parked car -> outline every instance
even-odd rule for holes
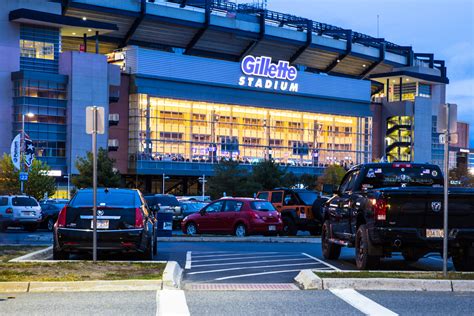
[[[210,203],[199,202],[187,201],[180,201],[181,208],[183,217],[185,217],[194,213],[198,212],[204,207]]]
[[[41,209],[36,199],[30,196],[18,195],[14,195],[12,196],[0,196],[0,231],[5,231],[10,226],[19,226],[30,232],[36,231],[41,220]]]
[[[67,204],[68,200],[53,201],[49,200],[50,201],[40,203],[40,205],[42,212],[42,217],[41,221],[40,226],[41,227],[48,229],[48,231],[53,231],[54,225],[58,217],[58,215],[62,208]]]
[[[264,199],[272,203],[276,209],[280,212],[284,223],[284,233],[291,236],[295,236],[299,230],[307,230],[313,235],[319,235],[321,230],[321,220],[319,210],[316,212],[313,211],[313,204],[318,197],[318,193],[310,190],[300,189],[276,188],[277,189],[266,191],[259,191],[256,198]]]
[[[147,206],[143,197],[139,191],[134,189],[113,189],[99,188],[97,192],[97,249],[102,252],[137,252],[150,261],[157,252],[156,239],[156,220]],[[54,227],[53,250],[53,256],[55,260],[61,260],[68,259],[70,253],[87,252],[92,251],[93,200],[93,193],[91,189],[84,189],[78,191],[71,200],[60,212]]]
[[[400,252],[407,261],[414,262],[428,253],[433,252],[442,253],[444,233],[448,233],[448,252],[456,269],[462,271],[474,271],[474,189],[449,188],[449,232],[443,232],[443,176],[439,167],[435,165],[407,163],[371,163],[354,167],[347,172],[333,197],[324,202],[322,207],[324,220],[322,231],[322,253],[325,258],[335,260],[339,257],[342,246],[355,247],[355,261],[358,269],[376,269],[381,258],[391,256],[393,252]]]
[[[283,231],[283,223],[280,215],[270,202],[261,199],[245,198],[222,198],[211,203],[203,208],[197,213],[192,214],[184,218],[181,224],[182,231],[189,235],[201,233],[235,234],[236,236],[241,237],[252,234],[277,234]]]
[[[146,202],[151,209],[155,211],[166,212],[173,212],[173,222],[176,224],[180,222],[183,218],[183,216],[180,203],[174,195],[164,194],[156,194],[152,195],[145,195]]]

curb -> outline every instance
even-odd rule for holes
[[[176,261],[168,261],[168,262],[163,272],[162,281],[163,279],[163,284],[162,288],[164,289],[171,290],[175,290],[180,289],[183,270],[180,266]]]
[[[141,291],[160,290],[162,287],[162,280],[113,280],[111,281],[79,281],[57,282],[0,282],[0,293],[17,293],[40,292],[78,292],[121,291]]]
[[[420,279],[375,278],[321,278],[315,274],[310,270],[302,270],[294,279],[298,286],[304,290],[320,290],[343,289],[351,288],[357,290],[368,290],[407,291],[419,291],[442,292],[474,292],[474,280],[442,280]]]
[[[50,254],[52,257],[52,252],[53,246],[49,246],[49,247],[18,257],[13,259],[9,260],[9,262],[16,262],[31,261],[40,258],[44,258],[47,253],[51,253]]]
[[[215,237],[190,237],[186,236],[184,237],[158,237],[156,241],[167,242],[250,242],[273,243],[321,243],[321,239],[319,237],[305,238],[279,237]]]

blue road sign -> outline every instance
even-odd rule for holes
[[[28,173],[26,172],[20,172],[19,178],[20,176],[20,181],[27,181],[28,179]]]

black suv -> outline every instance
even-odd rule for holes
[[[102,252],[137,252],[150,261],[157,252],[156,237],[156,219],[148,208],[142,194],[136,189],[113,189],[99,188],[97,192],[97,249]],[[68,259],[70,253],[87,252],[92,251],[93,232],[92,228],[93,210],[93,189],[84,189],[77,192],[70,202],[60,212],[54,228],[54,239],[53,256],[55,260],[63,260]]]

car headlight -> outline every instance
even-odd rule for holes
[[[187,221],[188,217],[187,215],[186,217],[184,217],[183,221]]]

